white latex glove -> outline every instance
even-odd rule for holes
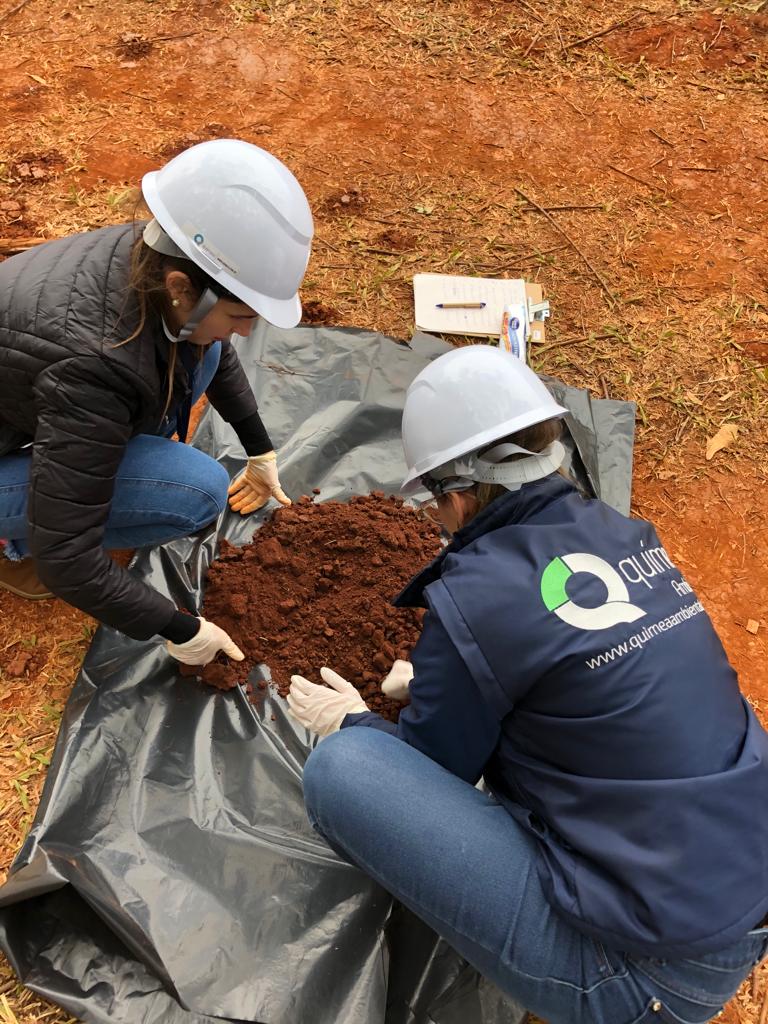
[[[262,455],[249,457],[246,468],[230,486],[228,491],[230,508],[245,515],[261,508],[273,497],[284,506],[290,505],[291,501],[280,486],[277,469],[276,454],[272,451]]]
[[[398,659],[394,661],[392,668],[381,684],[381,690],[388,697],[397,701],[406,701],[409,697],[409,685],[414,675],[413,665],[409,662]]]
[[[369,710],[356,689],[345,679],[329,668],[321,667],[320,674],[327,686],[318,685],[299,675],[293,675],[287,699],[291,715],[308,729],[322,736],[326,736],[338,730],[345,716],[350,713],[364,712]]]
[[[198,617],[201,624],[197,634],[190,640],[181,644],[175,644],[170,641],[166,641],[166,647],[170,655],[182,663],[192,665],[206,665],[213,660],[220,651],[235,661],[240,661],[244,660],[244,654],[225,631],[202,617]]]

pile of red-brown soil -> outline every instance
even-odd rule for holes
[[[372,709],[395,721],[401,705],[381,695],[380,684],[396,658],[407,660],[420,632],[422,611],[394,608],[390,603],[411,577],[440,551],[439,528],[397,498],[377,493],[352,498],[348,504],[336,501],[317,503],[305,496],[296,504],[276,511],[250,543],[239,549],[223,541],[221,553],[208,572],[203,615],[227,631],[246,654],[245,662],[215,662],[199,672],[204,681],[223,690],[245,682],[250,671],[259,662],[267,665],[281,695],[285,696],[294,672],[320,683],[319,668],[326,664],[352,683]]]

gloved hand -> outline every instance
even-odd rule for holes
[[[394,661],[392,668],[381,684],[381,690],[388,697],[394,700],[403,702],[409,698],[409,685],[414,675],[413,665],[409,662],[398,659]]]
[[[214,659],[220,650],[226,655],[236,661],[244,660],[244,654],[225,631],[203,617],[199,617],[200,625],[198,633],[190,640],[181,644],[175,644],[170,641],[166,641],[166,647],[170,655],[183,664],[205,666]]]
[[[322,736],[326,736],[338,730],[345,716],[350,713],[364,712],[370,710],[357,691],[349,682],[327,667],[321,667],[320,674],[327,687],[316,684],[299,675],[293,675],[287,699],[291,715],[308,729]]]
[[[276,454],[272,451],[262,455],[249,457],[245,471],[230,485],[228,492],[230,509],[245,515],[261,508],[273,497],[284,506],[290,505],[291,501],[280,486],[277,469]]]

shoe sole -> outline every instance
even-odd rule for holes
[[[33,594],[14,587],[7,583],[0,581],[0,588],[28,600],[45,600],[54,598],[55,596],[52,592],[48,592],[41,594],[37,593]]]

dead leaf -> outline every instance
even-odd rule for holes
[[[759,629],[760,624],[758,620],[748,619],[745,627],[748,632],[752,634],[757,634]]]
[[[48,87],[49,83],[41,77],[32,73],[27,72],[28,76],[29,77],[39,84]]]
[[[707,443],[706,452],[706,459],[711,460],[716,453],[732,444],[738,436],[739,428],[735,423],[725,423]]]
[[[20,651],[5,667],[5,672],[8,676],[15,677],[20,677],[24,675],[26,671],[28,663],[32,657],[32,652],[26,651]]]

